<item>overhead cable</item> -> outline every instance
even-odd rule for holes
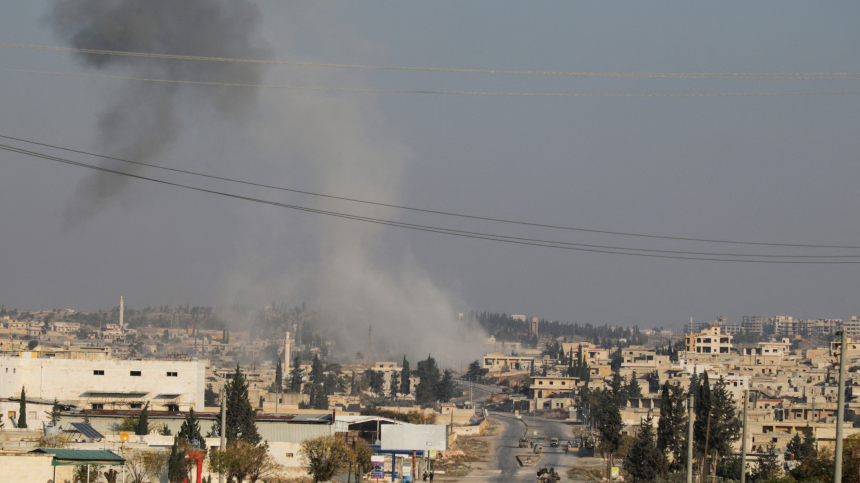
[[[612,231],[582,228],[479,216],[392,204],[358,199],[270,185],[231,178],[212,175],[136,161],[53,145],[0,134],[0,138],[7,139],[50,148],[142,166],[212,179],[252,186],[345,201],[433,214],[518,225],[574,231],[625,236],[700,242],[729,244],[806,248],[860,249],[860,246],[832,245],[797,244],[766,242],[756,242],[729,240],[694,238]],[[714,254],[701,252],[684,252],[676,251],[676,253],[703,254]],[[603,246],[605,248],[638,250],[642,249],[613,247]],[[731,254],[735,256],[756,256],[754,255],[741,255]],[[11,148],[18,149],[11,146],[0,145]]]
[[[411,94],[473,96],[552,97],[589,98],[704,98],[729,97],[797,96],[832,95],[860,95],[860,91],[847,91],[825,92],[814,91],[802,92],[717,93],[675,94],[618,94],[513,92],[459,91],[385,89],[306,86],[235,83],[148,78],[61,72],[39,71],[33,70],[0,68],[1,72],[23,73],[78,77],[167,83],[250,88],[284,89],[291,90],[370,93]]]
[[[114,174],[202,192],[274,206],[346,219],[427,232],[507,243],[577,251],[655,258],[689,260],[747,263],[784,264],[860,264],[860,261],[759,260],[723,258],[690,257],[658,254],[629,252],[578,247],[518,239],[511,237],[450,229],[425,225],[412,224],[305,207],[202,188],[192,186],[101,167],[5,145],[0,145],[0,149],[16,153]]]
[[[371,65],[289,61],[202,56],[190,55],[152,53],[66,47],[5,43],[0,43],[0,47],[21,49],[76,53],[94,55],[125,56],[147,58],[217,62],[265,64],[295,66],[414,71],[459,73],[529,75],[552,76],[605,77],[661,78],[696,79],[781,79],[804,80],[833,80],[845,77],[860,76],[860,73],[842,72],[751,73],[697,73],[617,72],[552,71],[516,70],[436,67]]]

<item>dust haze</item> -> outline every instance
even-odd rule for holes
[[[305,225],[304,251],[290,246],[293,225],[283,220],[305,215],[248,207],[252,229],[246,233],[245,247],[226,268],[220,300],[225,303],[268,302],[272,296],[284,300],[308,300],[323,313],[344,352],[365,351],[368,328],[372,326],[377,359],[406,353],[413,361],[432,353],[439,360],[466,362],[480,356],[483,331],[456,318],[466,305],[453,294],[433,282],[406,246],[393,249],[385,243],[386,230],[378,225],[320,217]],[[128,82],[106,96],[107,107],[99,118],[97,150],[112,156],[156,164],[189,126],[182,113],[209,110],[221,119],[246,121],[248,133],[257,141],[257,149],[275,162],[273,169],[283,171],[303,162],[321,192],[365,198],[384,203],[401,203],[411,154],[381,114],[375,97],[358,98],[318,92],[290,92],[267,95],[264,109],[258,107],[256,89],[141,82]],[[56,38],[72,48],[258,59],[271,58],[271,50],[260,34],[260,13],[256,6],[244,0],[139,1],[53,0],[45,18]],[[205,62],[87,54],[75,56],[89,70],[115,70],[136,77],[260,84],[265,73],[259,65],[222,62]],[[94,216],[121,196],[129,181],[106,173],[85,178],[64,214],[65,225],[74,226]],[[304,199],[305,205],[396,220],[399,214],[392,209],[368,208]],[[340,73],[318,72],[303,79],[324,85],[344,81]]]

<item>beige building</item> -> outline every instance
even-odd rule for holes
[[[20,396],[22,387],[26,389],[27,396],[42,399],[56,399],[90,409],[138,409],[148,402],[152,410],[187,411],[190,407],[201,412],[204,408],[204,385],[206,362],[194,360],[182,361],[140,360],[98,360],[38,358],[36,352],[22,352],[19,357],[0,357],[0,398],[11,398]]]
[[[499,352],[487,354],[482,358],[483,363],[483,367],[487,369],[491,372],[504,370],[519,371],[527,371],[531,370],[534,364],[534,358],[530,357],[506,356]]]
[[[697,333],[686,335],[686,351],[698,354],[730,354],[732,346],[731,341],[733,336],[729,334],[724,334],[719,326],[714,326]]]

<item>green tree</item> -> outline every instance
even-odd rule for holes
[[[279,359],[276,366],[275,375],[274,386],[274,390],[279,393],[283,390],[283,378],[282,365]]]
[[[419,382],[415,389],[415,394],[416,402],[421,405],[426,405],[434,403],[437,399],[437,388],[440,381],[441,374],[434,358],[428,355],[428,359],[418,362],[418,370]]]
[[[639,431],[628,454],[623,463],[624,469],[629,473],[631,480],[635,483],[651,481],[658,475],[666,472],[666,459],[657,448],[654,441],[653,420],[649,415],[642,423]]]
[[[349,465],[351,452],[349,446],[341,439],[334,436],[325,436],[306,440],[301,443],[301,452],[305,469],[313,478],[314,483],[322,481],[328,481],[341,469]]]
[[[19,405],[19,411],[17,423],[17,427],[23,429],[27,428],[26,411],[26,396],[24,387],[22,385],[22,388]]]
[[[776,477],[780,474],[780,467],[777,453],[773,444],[772,443],[768,445],[766,453],[760,455],[757,468],[751,475],[751,480],[754,482],[764,482]]]
[[[630,381],[625,387],[626,399],[636,398],[642,398],[642,391],[638,381],[636,372],[634,370],[630,377]]]
[[[664,454],[673,456],[670,466],[671,470],[680,470],[686,459],[686,433],[687,421],[685,404],[686,394],[679,385],[670,385],[667,381],[663,387],[661,394],[660,418],[657,431],[657,449]]]
[[[400,384],[399,377],[399,373],[393,371],[390,376],[389,387],[389,395],[392,399],[396,399]]]
[[[57,426],[61,418],[61,408],[56,397],[55,398],[50,411],[46,413],[50,420],[51,426]]]
[[[736,416],[733,398],[727,389],[725,379],[721,376],[711,392],[710,426],[706,430],[709,439],[707,444],[708,450],[707,458],[712,462],[711,473],[715,475],[721,460],[731,455],[734,443],[740,439],[740,424]]]
[[[135,429],[135,435],[145,435],[149,433],[148,414],[149,411],[148,408],[149,403],[147,402],[144,406],[139,415]]]
[[[188,476],[185,460],[185,448],[181,441],[180,437],[176,436],[173,443],[167,465],[168,481],[171,483],[184,483]]]
[[[299,356],[296,356],[293,362],[293,366],[290,373],[290,384],[289,388],[290,392],[297,393],[301,393],[302,389],[302,383],[304,375],[301,366],[301,360]]]
[[[614,393],[603,391],[598,394],[599,399],[598,420],[597,422],[600,436],[600,447],[609,457],[607,461],[607,479],[610,479],[610,470],[613,465],[614,456],[618,451],[622,444],[623,440],[622,431],[624,425],[621,416],[617,398]]]
[[[476,381],[481,373],[481,366],[479,361],[475,360],[469,364],[467,371],[465,374],[465,379],[472,381]]]
[[[707,442],[707,435],[710,427],[711,405],[711,393],[707,371],[701,377],[701,381],[697,385],[698,393],[694,395],[694,411],[695,415],[694,430],[694,444],[697,455],[704,455]]]
[[[619,372],[615,370],[611,384],[611,390],[612,398],[614,399],[615,405],[619,405],[622,403],[621,399],[623,395],[622,392],[622,383]]]
[[[227,427],[223,429],[228,444],[240,440],[253,445],[259,444],[262,439],[257,430],[255,419],[255,414],[248,397],[248,383],[238,364],[232,378],[225,386],[225,403]],[[216,418],[214,426],[217,433],[222,434],[221,422],[220,418]]]
[[[793,457],[794,460],[802,462],[809,457],[815,452],[815,441],[810,427],[805,432],[804,438],[802,440],[799,433],[795,433],[795,435],[786,447],[785,454],[785,458],[788,459]]]
[[[411,393],[410,381],[410,377],[411,373],[409,363],[404,354],[401,373],[400,380],[400,388],[399,393],[405,396]]]
[[[218,393],[213,390],[212,384],[208,384],[205,388],[204,393],[204,407],[214,407],[219,405],[218,397]]]
[[[268,453],[268,448],[266,444],[257,446],[243,441],[237,441],[229,445],[223,450],[217,449],[210,452],[210,467],[216,473],[226,475],[227,482],[243,482],[246,478],[250,481],[254,482],[274,476],[279,467],[271,458]]]
[[[201,431],[198,418],[192,408],[191,408],[180,428],[178,435],[179,437],[184,439],[189,445],[194,446],[196,441],[196,447],[202,450],[206,450],[206,443]]]
[[[315,354],[312,361],[310,379],[313,384],[317,384],[321,385],[323,382],[323,366],[319,356]]]
[[[442,402],[447,403],[455,396],[456,389],[456,385],[453,379],[453,375],[451,371],[446,369],[443,373],[443,377],[437,386],[437,399]]]
[[[365,372],[365,376],[368,382],[371,392],[378,396],[382,396],[384,393],[384,376],[383,372],[375,371],[372,369],[367,369]]]

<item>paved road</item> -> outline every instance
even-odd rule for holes
[[[553,468],[563,475],[562,481],[567,481],[565,474],[568,468],[573,465],[576,458],[573,453],[564,454],[563,444],[554,448],[549,446],[549,439],[556,436],[564,443],[573,435],[570,426],[560,421],[541,418],[534,419],[526,416],[521,420],[508,413],[491,413],[490,418],[501,426],[498,435],[495,439],[493,452],[497,458],[484,468],[477,469],[468,476],[459,480],[472,483],[487,482],[535,482],[537,470],[542,467]],[[544,450],[537,465],[533,467],[520,467],[515,457],[519,455],[534,455],[531,448],[518,448],[518,441],[526,433],[533,438],[535,431],[543,444]]]
[[[461,398],[451,401],[457,404],[461,404],[466,401],[469,401],[469,392],[471,387],[472,395],[472,400],[474,404],[480,406],[484,400],[493,394],[497,394],[502,392],[501,388],[486,385],[471,383],[467,381],[457,380],[457,384],[464,390],[465,396]]]

